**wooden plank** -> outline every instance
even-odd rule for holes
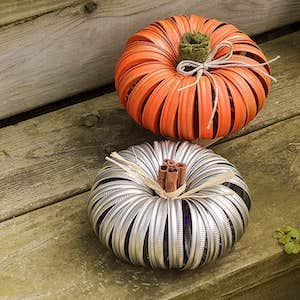
[[[1,263],[0,298],[17,298],[68,299],[72,298],[105,299],[200,299],[216,299],[228,297],[283,275],[299,271],[300,263],[300,256],[286,255],[272,237],[275,227],[286,224],[300,228],[300,211],[298,195],[299,187],[300,154],[289,149],[289,143],[299,141],[299,117],[295,117],[215,147],[216,151],[235,163],[246,179],[253,196],[253,205],[250,217],[250,223],[245,235],[230,254],[201,270],[180,273],[176,272],[155,271],[129,265],[118,260],[108,251],[100,246],[88,222],[86,212],[86,193],[7,221],[0,224],[0,251]]]
[[[152,140],[156,138],[147,131],[136,126],[121,107],[115,93],[106,95],[59,110],[15,125],[0,129],[0,221],[9,218],[88,190],[97,171],[103,162],[104,156],[114,150],[118,150],[146,140]],[[282,58],[281,62],[282,71],[275,65],[278,70],[275,74],[279,76],[279,83],[274,85],[266,106],[260,114],[241,134],[250,132],[296,115],[300,113],[300,89],[296,87],[299,83],[298,68],[291,68],[291,62],[298,64],[297,59],[298,53],[295,45],[300,33],[295,33],[267,43],[271,49],[273,44],[274,53],[279,45],[281,47],[289,41],[286,53],[286,59]]]
[[[46,13],[52,12],[56,10],[63,9],[69,6],[80,3],[86,3],[86,0],[62,0],[64,1],[58,0],[1,0],[0,5],[0,26],[23,20],[27,20]]]
[[[300,2],[296,0],[277,0],[267,1],[255,0],[250,2],[241,0],[232,4],[232,1],[207,1],[191,0],[187,2],[180,0],[138,0],[132,1],[118,0],[112,1],[97,1],[98,7],[91,13],[87,13],[83,5],[72,6],[46,14],[32,20],[16,26],[2,27],[0,31],[0,88],[1,92],[0,101],[0,119],[88,90],[113,82],[113,72],[115,63],[128,37],[141,27],[158,19],[177,14],[199,14],[227,21],[237,25],[242,30],[250,34],[258,33],[296,21],[300,16]],[[275,53],[271,51],[267,55],[272,57]],[[255,6],[255,13],[248,13],[253,11]]]
[[[113,16],[121,16],[129,14],[134,14],[142,10],[149,9],[171,1],[165,0],[155,1],[150,7],[146,0],[136,0],[134,1],[118,0],[111,1],[111,0],[56,0],[1,0],[0,5],[0,26],[14,23],[25,22],[31,19],[47,13],[56,12],[71,7],[93,3],[99,8],[99,15],[104,17]],[[295,18],[288,20],[287,16],[292,13],[293,16],[300,16],[294,11],[298,8],[297,1],[293,0],[284,1],[282,0],[273,0],[269,3],[265,3],[260,0],[255,0],[253,4],[257,7],[256,15],[249,18],[248,10],[252,8],[251,5],[240,0],[235,2],[235,7],[230,1],[226,0],[221,3],[212,0],[210,4],[203,1],[198,1],[198,3],[191,3],[194,9],[201,7],[202,14],[214,18],[225,19],[227,16],[227,20],[238,20],[235,22],[245,29],[250,25],[252,29],[251,34],[264,32],[299,20]],[[185,5],[180,7],[184,11],[180,14],[186,14],[187,7]],[[272,7],[272,14],[268,13]],[[239,12],[239,15],[234,13]]]
[[[258,286],[253,287],[229,298],[231,300],[259,300],[263,299],[282,300],[282,299],[297,300],[299,299],[300,289],[300,284],[299,286],[300,278],[300,270],[296,269],[288,274],[284,274]]]
[[[0,176],[0,220],[15,216],[47,204],[52,203],[78,193],[88,190],[97,171],[103,162],[105,156],[114,149],[126,148],[132,144],[154,139],[154,135],[137,126],[120,106],[114,94],[110,94],[85,102],[17,124],[0,130],[0,161],[1,165]]]

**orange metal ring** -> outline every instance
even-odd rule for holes
[[[231,42],[233,53],[230,59],[233,63],[237,61],[252,65],[266,62],[266,58],[263,52],[250,37],[240,31],[233,25],[213,19],[193,15],[189,16],[175,16],[155,22],[133,34],[128,40],[124,50],[115,68],[115,85],[122,104],[134,120],[151,131],[164,136],[189,140],[217,138],[239,130],[252,120],[263,106],[270,89],[270,69],[269,65],[250,68],[243,66],[229,66],[207,70],[211,76],[203,74],[196,84],[196,76],[187,76],[177,73],[176,68],[178,61],[180,40],[183,34],[194,30],[207,34],[210,38],[212,49],[222,42],[227,41]],[[216,91],[216,87],[212,81],[212,76],[218,88],[217,110],[210,128],[208,124],[212,114]],[[215,55],[214,60],[228,53],[228,47],[222,47]],[[177,90],[195,82],[195,84],[181,91]]]

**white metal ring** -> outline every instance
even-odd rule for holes
[[[101,242],[113,251],[117,256],[135,264],[157,268],[165,268],[193,269],[212,261],[229,251],[241,237],[247,225],[248,221],[251,200],[247,186],[237,169],[225,159],[209,150],[188,142],[179,142],[163,141],[152,144],[145,143],[119,152],[124,158],[137,164],[153,178],[156,178],[158,169],[164,159],[170,159],[187,164],[186,184],[186,191],[196,187],[222,172],[232,171],[235,177],[222,184],[201,190],[187,199],[163,199],[132,175],[110,162],[106,162],[97,176],[89,198],[88,208],[89,218],[94,230]]]

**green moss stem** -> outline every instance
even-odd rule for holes
[[[181,38],[179,45],[179,62],[183,60],[190,60],[203,63],[207,59],[208,55],[211,51],[211,46],[210,37],[207,35],[200,32],[195,31],[191,32],[185,32]]]

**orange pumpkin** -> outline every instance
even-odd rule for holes
[[[250,37],[238,30],[235,26],[214,19],[210,19],[193,15],[189,16],[176,16],[163,20],[158,21],[142,29],[130,37],[115,69],[115,84],[121,102],[133,119],[142,126],[156,133],[164,136],[189,140],[200,139],[211,139],[227,135],[230,133],[238,131],[254,118],[263,106],[270,89],[270,68],[262,51]],[[184,35],[191,32],[200,33],[209,37],[211,50],[216,49],[212,62],[227,55],[229,51],[228,47],[223,46],[216,48],[221,42],[230,43],[232,52],[225,67],[221,66],[209,68],[198,78],[196,74],[188,76],[178,73],[176,69],[181,55],[179,49]],[[217,109],[213,113],[214,104]],[[233,64],[239,62],[238,66]]]

